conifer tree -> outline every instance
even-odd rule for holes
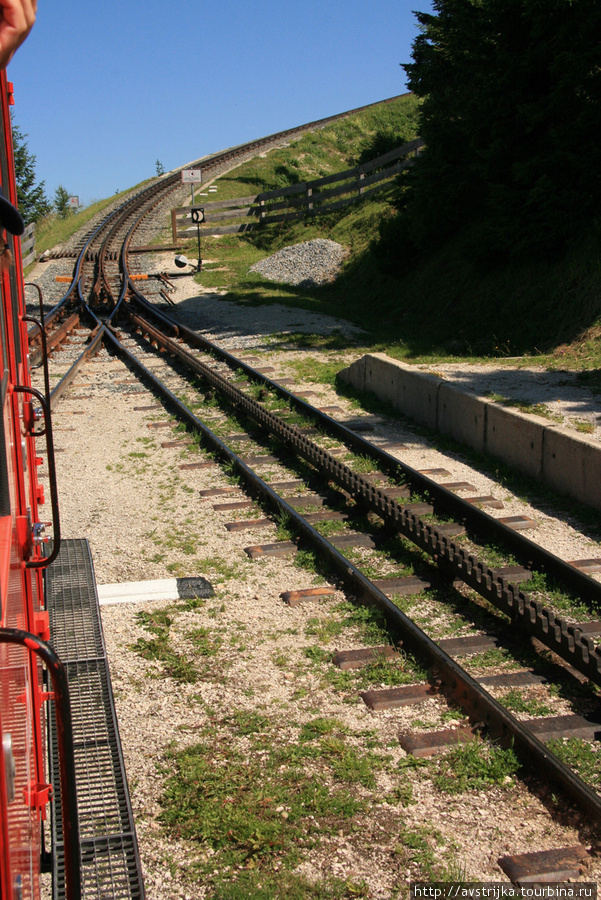
[[[411,189],[406,195],[404,234],[416,248],[435,246],[461,228],[473,226],[474,250],[487,258],[556,253],[568,240],[598,217],[601,206],[601,146],[597,138],[601,109],[601,4],[596,0],[433,0],[433,13],[416,13],[421,32],[413,44],[413,61],[405,67],[411,89],[422,99],[420,133],[427,146],[410,175]]]
[[[36,156],[29,151],[27,136],[22,133],[19,127],[13,124],[12,131],[18,203],[20,212],[26,224],[37,221],[51,211],[51,205],[46,195],[44,181],[37,182],[35,171]]]
[[[55,211],[60,218],[67,218],[71,211],[69,203],[70,194],[64,186],[59,184],[55,191],[53,207]]]

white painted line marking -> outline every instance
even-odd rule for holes
[[[99,602],[101,606],[123,603],[131,603],[146,602],[154,600],[179,600],[177,578],[146,581],[98,585]]]

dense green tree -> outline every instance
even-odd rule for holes
[[[36,221],[48,214],[51,210],[51,205],[46,195],[44,181],[36,182],[35,168],[36,158],[29,150],[27,136],[22,133],[19,127],[13,124],[12,132],[18,203],[21,214],[26,224]]]
[[[428,146],[409,176],[410,189],[404,192],[403,222],[395,224],[395,235],[417,249],[435,245],[464,226],[476,223],[475,252],[488,259],[510,255],[554,252],[597,215],[601,206],[601,147],[598,136],[601,107],[601,3],[597,0],[433,0],[434,13],[416,13],[421,31],[413,46],[413,62],[405,66],[411,89],[422,99],[420,133]]]

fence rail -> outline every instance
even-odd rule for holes
[[[34,223],[31,223],[26,226],[23,234],[21,240],[22,264],[24,268],[35,260],[35,245],[36,241],[35,236],[35,227]]]
[[[261,225],[294,220],[302,217],[330,212],[344,207],[379,191],[400,172],[412,165],[414,160],[409,154],[417,154],[424,142],[418,138],[369,162],[353,168],[308,182],[304,182],[250,196],[220,201],[211,201],[203,204],[204,221],[200,231],[201,235],[233,234],[251,230]],[[190,207],[180,207],[171,211],[173,241],[196,234],[196,227],[192,225]],[[234,219],[243,220],[227,225],[215,224]]]

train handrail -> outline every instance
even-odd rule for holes
[[[47,339],[45,317],[43,305],[43,297],[41,288],[38,284],[31,282],[26,282],[22,287],[32,287],[36,289],[38,293],[39,311],[39,320],[32,316],[22,316],[23,322],[30,322],[36,325],[40,331],[42,346],[42,362],[44,377],[45,393],[48,400],[50,399],[48,355]]]
[[[64,665],[52,647],[34,634],[18,629],[0,628],[0,642],[22,646],[39,656],[49,672],[53,684],[58,742],[62,824],[63,828],[66,893],[67,900],[82,900],[79,826],[76,793],[74,743],[68,680]]]
[[[50,556],[35,560],[28,560],[25,564],[27,568],[45,569],[55,560],[59,552],[61,540],[56,467],[50,405],[49,401],[36,389],[30,386],[20,385],[14,385],[12,388],[13,392],[25,394],[29,393],[36,397],[42,405],[45,427],[43,431],[31,434],[32,437],[45,435],[47,448],[48,476],[50,486],[53,532],[53,549]]]

